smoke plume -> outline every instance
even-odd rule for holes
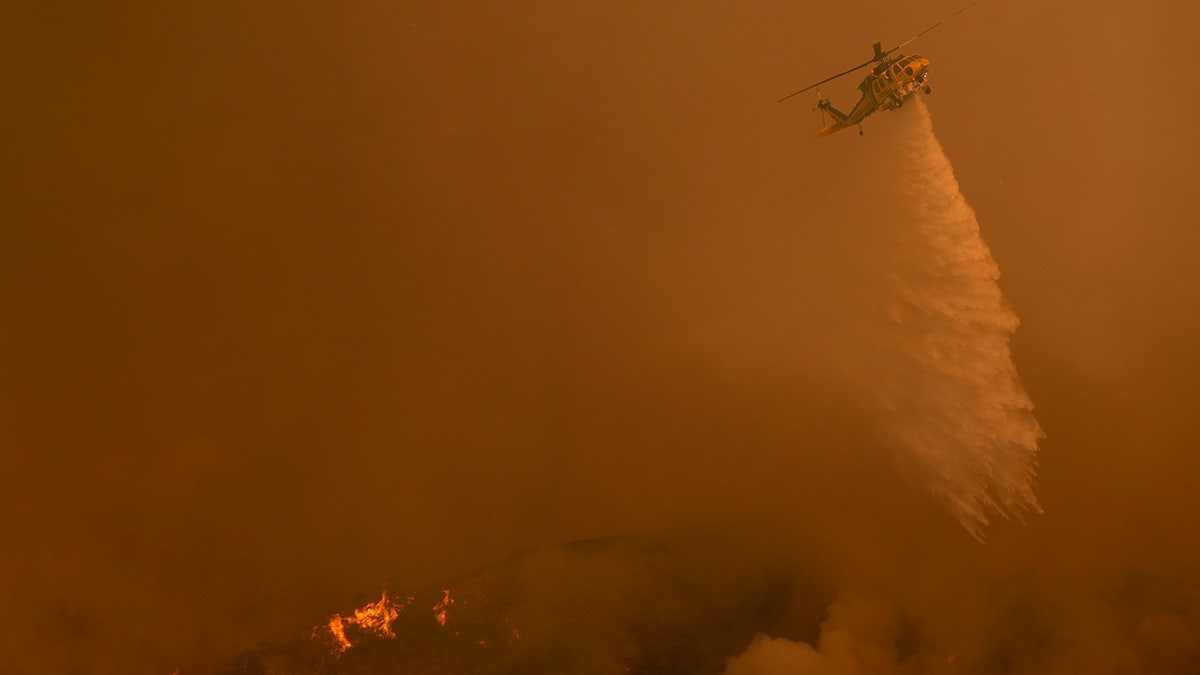
[[[893,609],[875,599],[854,595],[839,598],[829,606],[827,619],[821,624],[821,637],[816,649],[804,642],[759,635],[742,654],[730,661],[724,675],[773,675],[787,673],[810,675],[888,675],[900,672],[897,665],[896,635],[900,633],[898,616]]]

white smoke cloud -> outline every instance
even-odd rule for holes
[[[875,599],[853,594],[842,596],[829,607],[829,618],[821,625],[821,635],[816,648],[804,642],[761,635],[755,638],[743,653],[728,662],[724,675],[889,675],[901,672],[896,644],[900,629],[898,617],[889,607]]]

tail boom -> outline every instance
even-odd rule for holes
[[[825,136],[845,128],[851,125],[848,115],[833,107],[828,99],[818,99],[818,106],[822,111],[827,112],[835,119],[835,122],[823,128],[819,132],[819,136]]]

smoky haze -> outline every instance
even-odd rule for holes
[[[861,139],[852,130],[820,140],[805,101],[775,105],[777,97],[863,59],[875,40],[897,43],[959,5],[925,2],[813,8],[790,3],[495,5],[447,3],[339,7],[213,4],[197,8],[30,6],[13,10],[2,46],[11,103],[6,108],[3,368],[3,663],[16,672],[204,672],[243,650],[306,631],[380,591],[454,578],[513,552],[596,536],[692,528],[737,532],[782,556],[819,558],[835,589],[822,635],[762,637],[788,658],[832,658],[821,637],[844,629],[864,643],[895,644],[895,616],[916,617],[941,668],[978,672],[1186,672],[1198,653],[1196,404],[1200,403],[1200,298],[1193,120],[1196,92],[1183,88],[1196,9],[1158,2],[1118,8],[1089,3],[984,2],[911,46],[933,61],[931,118],[1001,276],[998,285],[1020,322],[1010,353],[1043,429],[1036,493],[1045,514],[992,524],[980,546],[930,492],[880,407],[879,384],[895,361],[877,329],[896,288],[879,262],[911,250],[895,238],[896,180],[912,162],[898,153],[912,109],[872,116]],[[842,108],[856,95],[850,77],[822,88]]]

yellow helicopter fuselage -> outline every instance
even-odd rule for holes
[[[854,125],[859,125],[868,116],[879,110],[888,110],[900,107],[907,96],[922,88],[928,93],[929,59],[916,55],[909,55],[879,64],[864,78],[859,87],[862,94],[859,100],[849,113],[843,113],[832,106],[827,99],[819,99],[818,106],[835,117],[835,122],[821,129],[819,135],[824,136]]]
[[[869,60],[821,80],[778,99],[781,103],[793,97],[816,88],[818,101],[816,109],[834,116],[834,123],[823,127],[818,134],[824,136],[853,125],[859,126],[859,135],[863,133],[861,125],[864,119],[878,110],[888,110],[901,107],[908,96],[920,89],[927,95],[932,91],[927,83],[930,61],[922,56],[901,54],[891,57],[900,49],[977,4],[980,0],[973,1],[894,47],[884,50],[880,41],[873,44],[873,56]],[[859,85],[861,97],[849,113],[844,113],[833,107],[829,100],[821,96],[819,86],[837,79],[868,67],[872,69]]]

